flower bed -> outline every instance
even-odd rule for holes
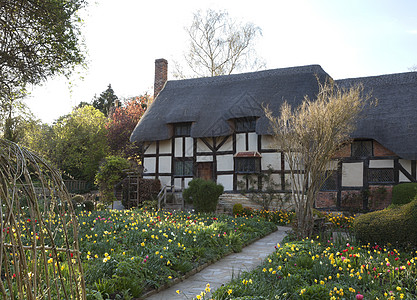
[[[239,278],[219,289],[214,294],[213,299],[353,299],[417,299],[416,281],[417,275],[416,260],[417,262],[416,252],[401,252],[395,249],[384,248],[377,245],[337,244],[329,240],[325,244],[317,241],[305,239],[301,241],[289,242],[282,245],[277,245],[276,250],[260,267],[249,273],[245,273]]]
[[[240,217],[236,218],[222,215],[175,213],[163,212],[158,213],[136,210],[120,211],[83,212],[79,214],[80,232],[80,246],[85,264],[84,269],[90,296],[94,299],[94,295],[99,293],[113,297],[117,294],[127,293],[131,296],[138,297],[151,290],[170,283],[202,264],[213,261],[233,251],[241,251],[242,246],[275,230],[277,226],[258,217]]]

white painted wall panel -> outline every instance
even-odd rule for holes
[[[161,140],[163,141],[159,141],[159,153],[164,154],[170,154],[172,150],[172,144],[171,140]]]
[[[194,178],[185,178],[184,181],[184,186],[185,184],[184,188],[188,188],[189,184],[189,182]]]
[[[174,178],[174,189],[179,190],[177,189],[182,189],[182,178]]]
[[[233,189],[233,175],[218,175],[217,178],[217,184],[219,184],[223,185],[224,189],[224,191],[232,191]]]
[[[175,157],[182,157],[183,151],[183,139],[181,138],[175,138]]]
[[[400,159],[399,162],[404,169],[409,173],[411,174],[412,170],[411,172],[412,168],[411,165],[411,161],[409,160]]]
[[[171,173],[171,157],[167,157],[164,156],[160,157],[159,158],[159,173]]]
[[[236,151],[239,152],[246,151],[246,134],[242,133],[244,134],[236,134]]]
[[[155,176],[143,176],[144,179],[155,179]]]
[[[269,164],[271,166],[273,170],[280,170],[281,168],[281,153],[275,152],[273,153],[262,153],[261,164],[262,171],[263,170],[268,170],[268,169]]]
[[[192,157],[193,155],[193,138],[189,137],[186,137],[185,140],[185,156],[188,157]]]
[[[171,177],[169,176],[160,176],[159,178],[161,182],[161,185],[164,186],[171,186]]]
[[[156,144],[155,142],[151,142],[148,148],[146,149],[144,154],[156,154]]]
[[[275,148],[272,136],[268,135],[262,135],[261,138],[261,148],[264,149],[271,149]]]
[[[234,162],[233,155],[221,155],[217,156],[217,170],[220,171],[233,171],[234,169]]]
[[[363,186],[363,165],[362,161],[357,163],[343,163],[342,168],[342,186],[349,187],[359,187]]]
[[[201,140],[199,138],[197,141],[197,152],[211,152],[210,148]],[[212,145],[211,142],[212,139],[206,139],[209,141],[210,145]]]
[[[213,160],[213,156],[197,156],[196,161],[199,162],[212,162]]]
[[[225,143],[220,147],[218,151],[232,151],[233,149],[233,141],[232,137],[229,137]],[[223,140],[221,139],[217,139],[219,140],[218,144],[219,143]]]
[[[156,159],[155,157],[145,157],[144,160],[144,172],[147,173],[155,173]]]
[[[369,163],[369,168],[394,168],[394,161],[392,160],[370,160]]]
[[[410,181],[400,170],[399,173],[399,182],[410,182]]]
[[[251,133],[253,132],[249,133],[248,134],[248,145],[249,151],[258,151],[258,135],[255,133]]]

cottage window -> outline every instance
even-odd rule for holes
[[[254,117],[248,117],[244,118],[240,118],[235,120],[235,131],[239,133],[248,132],[255,132],[256,126],[256,118]]]
[[[191,127],[191,123],[179,123],[174,125],[174,135],[177,137],[190,136]]]
[[[323,191],[336,191],[337,189],[337,171],[326,171],[324,178],[325,178],[323,185],[322,185],[320,190]],[[328,174],[328,172],[333,172],[330,174]]]
[[[193,161],[192,159],[178,160],[178,159],[174,161],[174,176],[193,176]]]
[[[240,158],[235,158],[235,169],[236,173],[245,174],[260,173],[260,158],[256,157],[249,157],[251,158],[245,157],[238,157]]]
[[[374,169],[368,169],[368,182],[373,184],[378,183],[393,183],[394,181],[394,170],[392,169],[381,168],[378,168]]]
[[[352,153],[352,157],[368,157],[373,155],[373,152],[372,141],[356,141],[352,142],[352,149],[351,147]]]

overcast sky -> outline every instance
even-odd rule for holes
[[[225,0],[217,1],[155,0],[151,1],[131,0],[90,0],[91,4],[83,14],[85,23],[83,31],[88,53],[88,69],[72,77],[71,83],[61,78],[51,79],[42,86],[34,88],[31,97],[27,99],[27,103],[36,117],[45,122],[51,123],[60,116],[68,113],[81,101],[90,102],[94,96],[103,92],[110,83],[116,95],[120,98],[140,95],[146,93],[153,94],[154,62],[158,57],[168,59],[170,70],[174,59],[180,62],[187,47],[187,36],[184,30],[192,21],[193,12],[209,8],[228,11],[231,18],[244,22],[251,22],[260,27],[263,35],[257,40],[256,51],[266,62],[268,69],[315,64],[321,65],[324,70],[335,79],[407,72],[412,66],[417,65],[417,0],[305,0],[237,1]]]

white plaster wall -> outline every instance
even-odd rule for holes
[[[285,178],[286,190],[288,190],[292,189],[293,185],[293,181],[291,175],[289,174],[285,174]],[[303,186],[302,185],[302,180],[304,180],[304,174],[295,174],[294,177],[296,182],[296,186],[299,187]]]
[[[159,173],[171,173],[171,157],[167,157],[164,156],[160,157],[159,158]]]
[[[246,144],[245,142],[246,138],[246,134],[242,133],[240,134],[236,134],[236,151],[239,152],[246,151]]]
[[[184,181],[184,188],[188,188],[189,184],[189,182],[194,178],[185,178]]]
[[[412,170],[412,165],[410,160],[408,160],[400,159],[399,162],[404,169],[409,173],[411,174]]]
[[[171,140],[161,140],[163,141],[159,141],[159,153],[164,154],[170,154],[172,150],[172,145]]]
[[[174,189],[182,189],[182,178],[174,178]]]
[[[362,161],[357,163],[343,163],[342,168],[342,186],[349,187],[359,187],[363,186],[363,165]]]
[[[281,175],[279,174],[271,174],[271,181],[274,183],[273,186],[274,189],[280,189],[282,188],[281,183]],[[265,189],[267,188],[266,184],[264,184],[263,188]]]
[[[394,168],[394,161],[392,160],[370,160],[369,163],[369,168]]]
[[[261,149],[272,149],[279,150],[279,146],[275,140],[274,139],[272,135],[262,135],[261,138]]]
[[[399,175],[399,182],[410,182],[410,181],[400,170]]]
[[[197,156],[196,161],[199,162],[212,162],[213,160],[213,156]]]
[[[144,179],[155,179],[155,176],[143,176]]]
[[[164,186],[171,186],[171,177],[169,176],[160,176],[159,179],[161,181],[161,185]]]
[[[268,169],[269,164],[271,166],[273,170],[280,170],[281,168],[281,153],[275,152],[273,153],[262,153],[261,164],[262,171],[263,170],[268,170]]]
[[[189,137],[186,137],[185,140],[185,156],[188,157],[192,157],[193,155],[193,138]]]
[[[183,139],[181,138],[175,138],[175,157],[182,157],[183,151]]]
[[[219,184],[223,185],[224,189],[224,191],[232,191],[233,189],[233,175],[218,175],[217,178],[217,184]]]
[[[147,173],[155,173],[156,159],[155,157],[145,157],[144,160],[144,172]]]
[[[249,151],[258,151],[258,135],[255,133],[251,133],[253,132],[249,133],[248,134],[248,145]]]
[[[155,142],[151,142],[149,146],[145,151],[144,154],[156,154],[156,144]]]
[[[337,170],[338,166],[338,162],[336,161],[331,161],[327,164],[326,169],[327,170]]]
[[[234,169],[234,162],[233,155],[221,155],[217,156],[217,170],[220,171],[233,171]]]
[[[197,142],[197,152],[211,152],[210,148],[208,147],[207,146],[202,140],[198,139]],[[207,139],[210,144],[211,145],[212,145],[211,142],[212,144],[212,139]]]
[[[227,141],[220,147],[218,151],[232,151],[233,149],[233,141],[232,137],[228,137]],[[222,141],[222,139],[219,140]]]

